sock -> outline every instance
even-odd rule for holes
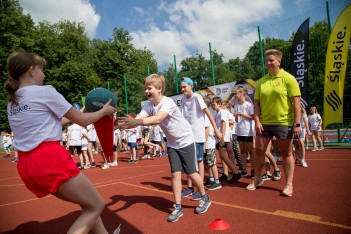
[[[205,194],[201,196],[201,198],[205,198],[208,199],[209,198],[207,194]]]
[[[182,205],[180,204],[175,204],[176,209],[181,209],[182,207]]]
[[[192,187],[187,187],[190,189],[193,191],[194,191],[194,188]]]
[[[214,181],[214,177],[209,177],[209,181]]]
[[[214,179],[214,182],[217,184],[219,184],[219,179]]]

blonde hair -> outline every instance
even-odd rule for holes
[[[18,89],[20,85],[19,77],[20,77],[30,69],[30,68],[39,65],[42,69],[46,64],[46,60],[42,57],[35,54],[23,51],[19,51],[12,53],[9,57],[7,61],[7,69],[9,76],[7,80],[5,81],[4,86],[8,94],[8,101],[13,105],[18,105],[18,97],[15,93]]]
[[[265,56],[272,55],[273,55],[277,58],[280,63],[283,55],[281,51],[274,49],[269,49],[265,51]]]
[[[310,109],[310,114],[312,111],[312,109],[315,109],[315,113],[318,113],[318,111],[316,107],[314,106],[313,105]]]
[[[164,92],[165,88],[165,77],[163,75],[157,74],[152,74],[150,75],[144,79],[144,86],[150,85],[156,87],[156,88],[160,88],[162,93]]]

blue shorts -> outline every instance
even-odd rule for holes
[[[4,145],[4,150],[9,150],[11,146],[12,145],[6,145],[5,147]]]
[[[136,142],[128,142],[128,146],[132,147],[136,147],[137,146]]]
[[[201,161],[203,160],[204,150],[204,143],[196,143],[196,155],[197,161]]]

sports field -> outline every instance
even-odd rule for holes
[[[141,160],[136,164],[128,164],[129,155],[125,153],[119,153],[119,166],[106,170],[102,170],[98,167],[83,171],[91,180],[105,200],[106,206],[102,214],[102,218],[110,234],[121,223],[121,233],[218,233],[208,228],[209,224],[216,219],[221,219],[230,224],[229,228],[222,233],[351,233],[351,163],[351,149],[343,147],[325,149],[321,151],[307,151],[308,168],[295,167],[294,191],[293,197],[284,197],[279,195],[284,185],[284,175],[280,181],[266,181],[263,186],[254,191],[246,191],[245,187],[249,182],[250,178],[243,178],[236,184],[222,183],[223,189],[207,192],[212,200],[212,205],[206,213],[198,215],[194,213],[194,209],[198,203],[187,198],[183,199],[184,215],[177,223],[167,223],[167,218],[172,208],[173,202],[170,181],[170,171],[167,156],[150,160]],[[26,189],[18,175],[15,163],[10,162],[12,158],[0,158],[0,233],[53,234],[65,233],[80,213],[80,206],[64,202],[52,196],[38,199]],[[101,156],[95,155],[99,166],[102,162]],[[186,181],[185,174],[182,181],[185,187]]]

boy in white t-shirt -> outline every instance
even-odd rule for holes
[[[215,134],[221,137],[215,122],[201,95],[192,91],[194,83],[191,79],[187,77],[182,77],[180,84],[181,91],[184,96],[182,97],[180,110],[185,118],[190,124],[195,137],[196,153],[197,160],[199,168],[199,173],[203,181],[204,179],[204,164],[203,160],[204,150],[204,145],[206,141],[205,130],[205,116],[207,116],[210,122],[214,127]],[[194,194],[194,189],[191,181],[188,177],[188,187],[182,191],[181,197],[192,195],[192,200],[201,200],[201,195],[197,190]]]
[[[172,178],[172,186],[175,202],[174,209],[168,217],[167,221],[172,222],[176,222],[183,214],[183,209],[181,203],[181,177],[182,171],[189,175],[201,195],[199,205],[195,208],[195,213],[201,214],[206,212],[211,204],[211,201],[205,191],[202,179],[198,172],[198,168],[195,151],[195,138],[190,125],[184,117],[177,106],[172,99],[162,95],[165,88],[165,79],[163,75],[153,74],[145,78],[144,83],[144,92],[149,101],[144,104],[141,111],[136,118],[124,117],[118,117],[118,128],[122,129],[126,129],[142,125],[155,125],[159,124],[161,128],[167,137],[168,156],[171,168]]]
[[[136,154],[136,149],[137,143],[136,145],[137,133],[137,128],[128,128],[130,129],[126,129],[126,131],[128,135],[128,142],[127,144],[129,149],[130,155],[130,160],[127,162],[132,163],[138,163],[137,157]]]
[[[66,149],[69,150],[70,153],[73,157],[75,154],[80,155],[81,153],[81,144],[82,128],[80,125],[73,123],[75,124],[70,125],[67,130],[67,138]]]
[[[6,154],[5,158],[9,158],[11,153],[11,149],[10,148],[12,144],[12,139],[10,135],[10,134],[3,132],[2,133],[3,141],[4,149],[6,153]]]

